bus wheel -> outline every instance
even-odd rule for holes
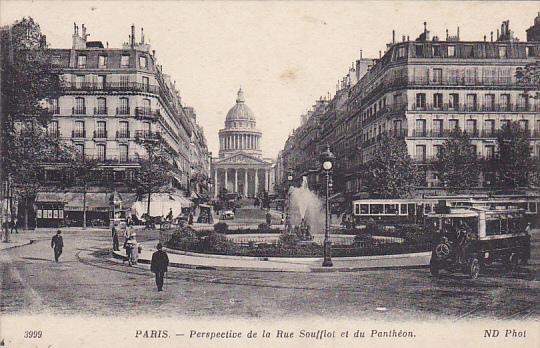
[[[431,263],[430,261],[430,272],[432,276],[438,278],[439,276],[439,267],[436,261],[432,261]]]
[[[474,257],[470,259],[468,265],[468,274],[470,279],[477,279],[479,275],[480,271],[480,264],[479,260],[475,257]]]

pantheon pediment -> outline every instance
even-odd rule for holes
[[[240,154],[235,154],[222,159],[215,160],[213,165],[220,165],[224,164],[229,165],[270,165],[270,163],[258,158],[250,156],[245,154],[239,153]]]

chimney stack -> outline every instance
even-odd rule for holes
[[[427,22],[424,22],[424,33],[426,36],[427,30]],[[427,37],[426,38],[427,40]]]
[[[131,30],[131,32],[130,45],[132,49],[134,48],[135,44],[135,27],[132,23]]]
[[[392,44],[395,44],[395,30],[392,30]]]
[[[152,50],[152,54],[154,61],[155,59],[155,50]]]
[[[487,36],[485,34],[484,37],[484,42],[488,41],[486,40]]]
[[[381,59],[382,55],[381,50],[379,50],[379,59]]]
[[[492,30],[490,34],[491,40],[492,43],[493,41],[493,32]]]
[[[447,28],[446,30],[446,40],[448,41],[449,36],[449,32]]]
[[[144,30],[142,26],[141,29],[141,44],[144,44]]]
[[[497,33],[496,38],[497,36],[497,41],[498,41],[500,36],[499,31],[499,29],[497,29]]]
[[[360,51],[360,59],[362,59],[362,48]]]
[[[460,38],[460,29],[458,25],[457,30],[457,39],[459,42]]]

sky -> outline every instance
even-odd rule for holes
[[[157,61],[176,83],[185,105],[195,107],[199,124],[204,128],[210,151],[216,156],[219,149],[218,130],[224,127],[224,120],[228,110],[235,104],[236,94],[240,86],[244,91],[246,103],[255,113],[258,128],[263,131],[262,148],[264,157],[276,157],[290,133],[300,124],[300,115],[306,112],[320,96],[335,93],[337,81],[346,75],[353,61],[359,58],[361,49],[364,57],[376,58],[392,39],[392,30],[396,30],[396,39],[401,40],[402,35],[409,35],[411,40],[417,37],[422,30],[424,20],[431,34],[444,38],[446,28],[453,35],[459,25],[461,40],[483,40],[483,36],[496,31],[503,20],[510,20],[510,27],[521,40],[525,40],[525,30],[532,24],[540,8],[537,1],[523,2],[468,2],[391,1],[373,2],[364,1],[352,2],[256,2],[108,1],[104,2],[62,1],[11,1],[1,0],[0,5],[0,25],[6,25],[25,16],[32,16],[39,24],[52,48],[71,48],[73,22],[86,25],[90,40],[108,42],[110,47],[119,47],[128,40],[131,25],[135,23],[138,41],[143,26],[146,39],[156,51]]]

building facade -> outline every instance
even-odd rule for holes
[[[54,116],[48,127],[49,133],[71,143],[86,157],[97,159],[103,167],[109,167],[114,173],[114,179],[120,182],[129,181],[140,160],[147,157],[144,142],[160,141],[169,155],[169,159],[175,170],[171,186],[181,190],[188,191],[192,173],[190,163],[199,161],[198,154],[204,158],[200,160],[208,162],[208,153],[203,133],[199,129],[194,118],[182,103],[179,93],[170,77],[162,72],[162,68],[157,62],[155,53],[144,40],[144,32],[141,28],[140,42],[136,42],[135,26],[132,26],[129,41],[123,44],[122,48],[110,48],[99,41],[88,41],[86,29],[83,24],[81,30],[75,24],[72,49],[52,49],[53,65],[57,68],[63,79],[64,93],[61,97],[50,101]],[[46,173],[48,180],[54,180],[58,168],[50,167]],[[201,150],[193,154],[191,146],[193,137]]]
[[[403,36],[402,42],[397,42],[394,35],[385,52],[376,59],[361,59],[338,84],[336,94],[321,106],[315,106],[287,141],[279,159],[283,173],[277,175],[284,180],[286,171],[292,168],[296,177],[308,175],[310,186],[316,190],[321,172],[316,161],[326,144],[330,145],[336,159],[333,190],[349,200],[362,195],[361,168],[371,160],[374,150],[384,137],[399,137],[405,140],[410,155],[425,174],[425,181],[418,192],[442,188],[432,164],[451,130],[458,128],[468,133],[479,160],[490,160],[496,153],[496,132],[514,120],[529,132],[532,155],[538,158],[540,154],[540,101],[538,85],[522,82],[516,76],[517,69],[537,63],[540,56],[540,42],[535,34],[540,24],[540,17],[536,17],[534,25],[527,31],[527,41],[517,41],[506,20],[495,35],[485,36],[483,41],[461,41],[459,35],[447,35],[445,40],[430,36],[427,27],[414,42]],[[479,179],[479,186],[489,186],[491,173],[484,171]]]
[[[273,190],[271,167],[273,162],[262,158],[261,142],[262,132],[256,128],[256,120],[253,112],[245,103],[244,94],[241,88],[237,95],[236,104],[228,111],[225,121],[225,127],[219,131],[219,140],[220,144],[219,157],[214,159],[212,163],[214,190],[214,197],[217,197],[225,189],[227,193],[236,193],[244,197],[257,197],[261,192]]]

